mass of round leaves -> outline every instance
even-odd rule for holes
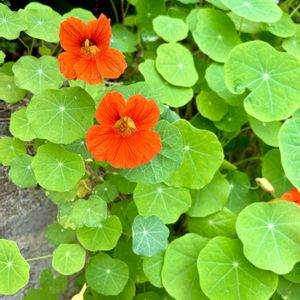
[[[29,265],[26,261],[21,254],[17,244],[13,241],[2,239],[0,239],[0,294],[10,295],[15,293],[25,286],[29,280]]]
[[[88,285],[95,291],[104,295],[118,295],[124,288],[129,278],[129,272],[127,264],[120,260],[111,258],[108,254],[103,253],[99,253],[91,258],[86,268],[86,280]]]
[[[278,274],[284,274],[291,271],[296,262],[300,261],[300,255],[299,251],[300,241],[300,237],[298,233],[300,229],[300,207],[293,203],[285,201],[276,201],[269,203],[255,203],[248,206],[239,214],[236,226],[238,236],[242,242],[245,256],[252,264],[259,268],[272,271]]]
[[[278,279],[277,275],[268,271],[261,270],[255,267],[244,257],[243,252],[242,245],[239,241],[219,236],[209,241],[205,247],[200,252],[197,263],[200,279],[200,284],[202,289],[209,299],[214,300],[224,299],[225,300],[241,299],[250,300],[254,299],[261,300],[268,300],[276,290]]]
[[[53,144],[48,143],[39,147],[36,155],[33,160],[32,165],[33,170],[37,181],[41,186],[48,190],[52,191],[63,192],[68,191],[75,186],[78,181],[82,178],[85,172],[84,163],[81,157],[73,153],[69,152],[65,150],[61,146]]]
[[[24,154],[26,153],[26,149],[24,143],[18,139],[9,137],[2,137],[0,140],[0,161],[3,165],[7,166],[10,165],[11,161],[20,154]]]
[[[79,271],[84,267],[86,254],[84,250],[80,245],[76,244],[61,244],[54,250],[53,254],[52,263],[52,267],[61,274],[66,275],[70,275]]]
[[[169,234],[169,230],[160,219],[156,216],[142,217],[144,216],[137,216],[134,220],[132,227],[132,234],[133,242],[132,240],[133,252],[138,255],[147,256],[152,256],[161,252],[167,247]]]

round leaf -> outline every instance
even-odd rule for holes
[[[15,76],[15,82],[18,87],[29,90],[35,94],[40,92],[45,89],[57,89],[62,85],[64,77],[59,70],[59,63],[55,57],[47,56],[43,56],[38,58],[31,56],[22,56],[13,66],[13,72]]]
[[[296,32],[294,36],[290,38],[284,40],[282,44],[282,47],[289,53],[300,59],[300,25],[298,24],[296,28],[297,31]]]
[[[273,23],[277,21],[281,18],[282,12],[281,10],[274,0],[263,0],[265,1],[257,0],[246,0],[248,1],[240,0],[222,0],[222,3],[226,6],[236,14],[246,19],[257,22],[262,22]]]
[[[284,13],[283,13],[279,21],[278,21],[274,23],[267,24],[267,30],[277,36],[285,38],[293,36],[296,32],[296,25],[288,14]]]
[[[161,252],[167,247],[168,243],[169,230],[157,216],[153,216],[147,217],[137,216],[134,220],[132,227],[133,248],[133,252],[138,255],[147,256],[152,256]]]
[[[29,265],[26,261],[21,254],[17,244],[13,241],[2,239],[0,239],[0,294],[10,295],[15,293],[25,286],[29,280]]]
[[[117,216],[110,216],[95,228],[84,227],[77,229],[77,237],[79,241],[87,250],[94,251],[105,251],[112,250],[116,245],[122,233],[122,224]]]
[[[152,90],[153,89],[157,94],[157,96],[155,99],[163,103],[172,107],[180,107],[188,103],[192,99],[193,95],[193,88],[187,88],[170,85],[167,81],[166,82],[156,69],[154,60],[147,59],[147,60],[139,65],[139,70],[143,75],[146,81]]]
[[[69,152],[65,150],[60,146],[48,143],[39,147],[36,155],[33,160],[32,165],[36,178],[39,184],[46,189],[60,192],[64,192],[69,190],[76,185],[76,184],[83,176],[85,172],[85,168],[84,163],[80,156]]]
[[[47,238],[53,245],[58,246],[61,244],[65,244],[74,242],[75,238],[75,231],[67,228],[62,228],[64,227],[57,223],[54,224],[52,224],[48,225],[47,232]]]
[[[138,39],[136,35],[130,31],[124,26],[120,24],[115,24],[117,25],[112,26],[112,36],[110,40],[110,47],[115,48],[124,53],[131,53],[136,51],[136,47],[138,43]]]
[[[172,176],[166,180],[166,183],[176,187],[187,187],[193,189],[200,189],[210,182],[223,161],[223,151],[220,143],[215,135],[211,131],[197,129],[189,124],[186,120],[178,120],[173,124],[179,129],[183,139],[184,158],[180,168],[172,174]],[[180,149],[178,145],[176,150]]]
[[[260,41],[251,41],[235,47],[231,52],[229,58],[225,64],[225,81],[228,88],[231,92],[240,94],[244,92],[246,88],[252,92],[245,98],[244,105],[246,110],[250,115],[263,122],[269,122],[284,119],[290,116],[299,106],[300,87],[297,83],[297,79],[300,75],[300,62],[291,55],[277,51],[267,43]]]
[[[36,137],[29,123],[26,113],[26,108],[24,107],[19,110],[14,112],[11,116],[9,128],[10,132],[16,137],[24,141],[30,141],[34,139]]]
[[[243,254],[242,244],[238,240],[234,240],[224,237],[216,237],[208,242],[204,248],[200,253],[197,263],[200,279],[200,285],[207,296],[212,300],[217,300],[221,299],[228,300],[237,300],[241,299],[246,300],[268,300],[276,290],[278,279],[277,275],[271,272],[260,270],[247,261]]]
[[[156,67],[158,71],[166,81],[176,86],[187,87],[191,87],[197,82],[198,78],[198,74],[195,68],[192,54],[189,50],[180,44],[177,43],[161,44],[157,49]]]
[[[193,32],[193,37],[200,50],[206,54],[211,58],[216,61],[221,62],[225,62],[228,57],[230,50],[240,43],[240,40],[233,23],[227,15],[221,11],[210,8],[200,9],[197,16],[198,17],[197,22],[196,28]]]
[[[300,241],[299,231],[300,229],[300,207],[294,203],[286,201],[278,201],[267,203],[255,203],[247,207],[239,214],[236,225],[237,233],[244,246],[244,253],[247,259],[258,268],[270,270],[278,274],[284,274],[292,270],[294,264],[300,260],[300,251],[299,253]]]
[[[23,188],[27,188],[36,186],[37,182],[34,175],[31,165],[33,159],[34,158],[26,154],[21,154],[17,156],[11,161],[9,176],[13,183]]]
[[[84,267],[86,255],[85,251],[80,245],[76,244],[61,244],[54,250],[53,255],[52,262],[52,266],[55,270],[64,275],[70,275],[75,273],[79,271]]]
[[[292,119],[288,120],[283,124],[279,133],[279,149],[280,149],[282,165],[287,177],[291,182],[296,187],[300,188],[300,179],[299,175],[300,161],[300,151],[299,153],[300,146],[299,142],[300,132],[300,118]]]
[[[77,140],[77,139],[84,138],[88,129],[93,123],[93,117],[95,109],[93,99],[83,89],[76,87],[57,90],[47,90],[33,97],[26,111],[30,124],[38,138],[47,139],[54,143],[68,144]]]
[[[167,186],[164,184],[154,184],[150,185],[144,184],[138,184],[134,192],[134,200],[138,210],[139,214],[143,216],[148,216],[155,215],[159,217],[165,224],[175,223],[179,218],[181,214],[185,212],[190,208],[191,204],[191,197],[189,191],[183,188],[175,188]]]
[[[161,138],[162,148],[159,154],[154,157],[149,163],[143,164],[138,167],[130,169],[123,169],[119,170],[120,174],[127,178],[129,180],[135,182],[148,183],[152,183],[150,184],[161,182],[171,175],[174,171],[178,169],[182,162],[183,156],[182,138],[180,133],[178,129],[173,125],[163,120],[158,123],[154,129],[154,130],[158,132]]]
[[[20,154],[26,153],[26,149],[24,143],[18,139],[13,138],[9,137],[2,137],[0,140],[0,161],[3,165],[7,166],[10,165],[11,161]]]
[[[20,31],[21,31],[27,28],[27,24],[19,13],[11,11],[8,6],[1,3],[0,4],[0,37],[2,37],[8,40],[13,40],[19,37]]]
[[[207,239],[196,234],[190,233],[178,238],[171,242],[166,251],[164,258],[164,262],[162,270],[162,278],[163,286],[172,297],[179,300],[207,300],[207,297],[203,293],[200,287],[198,271],[197,270],[197,259],[200,252],[207,242]]]
[[[163,288],[161,277],[161,272],[163,264],[164,257],[165,256],[161,253],[151,257],[144,257],[143,259],[143,263],[142,268],[143,266],[143,271],[151,284],[159,288]]]
[[[239,16],[232,12],[227,13],[227,14],[233,22],[237,31],[249,33],[254,34],[262,31],[265,30],[266,25],[263,23],[251,21]]]
[[[118,196],[118,191],[115,185],[112,183],[108,181],[104,181],[103,183],[96,185],[93,191],[93,193],[97,195],[107,202],[107,203],[111,202],[117,198]]]
[[[91,258],[86,268],[86,279],[88,286],[99,293],[106,295],[118,295],[124,288],[129,278],[129,272],[127,264],[122,261],[118,259],[113,259],[108,255],[104,253],[99,253]]]
[[[86,23],[92,20],[96,19],[92,12],[79,7],[75,7],[77,8],[74,8],[70,11],[62,16],[62,19],[65,20],[66,18],[71,17],[71,16],[76,17],[82,20],[82,21]]]
[[[188,27],[183,20],[176,18],[172,18],[168,16],[157,16],[153,21],[153,27],[155,32],[166,41],[169,42],[174,42],[182,40],[186,38],[188,34]]]

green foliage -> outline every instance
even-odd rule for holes
[[[0,140],[0,161],[2,164],[7,166],[10,165],[12,160],[20,154],[22,154],[26,153],[26,149],[24,143],[18,139],[9,137],[2,137]]]

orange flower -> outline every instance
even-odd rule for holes
[[[297,203],[299,206],[300,204],[300,194],[298,190],[294,186],[291,190],[283,194],[281,197],[282,200],[285,200]]]
[[[110,92],[105,95],[97,109],[96,114],[96,120],[102,125],[94,125],[88,131],[86,137],[86,144],[88,149],[94,158],[101,161],[106,161],[112,166],[116,168],[133,168],[149,161],[161,151],[161,143],[159,134],[151,129],[155,126],[159,119],[160,113],[159,108],[154,100],[147,100],[141,95],[136,95],[129,97],[127,103],[121,94],[117,92]]]
[[[80,79],[92,84],[102,83],[102,77],[114,79],[119,77],[127,67],[124,55],[116,49],[109,48],[110,40],[112,33],[110,25],[110,19],[107,19],[102,13],[98,19],[99,20],[93,20],[85,24],[80,19],[73,17],[69,17],[61,23],[59,34],[62,48],[67,51],[62,53],[57,57],[60,64],[60,69],[67,79]]]

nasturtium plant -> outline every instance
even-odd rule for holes
[[[6,1],[0,4],[0,103],[1,119],[0,146],[1,178],[5,192],[1,193],[0,294],[26,300],[54,300],[66,298],[76,300],[120,299],[125,300],[165,299],[186,300],[298,300],[300,296],[300,163],[300,6],[298,0],[126,0],[116,1],[110,0],[105,7],[98,0],[90,7],[70,0],[67,6],[60,1],[47,5],[38,2]],[[40,228],[34,249],[39,249],[40,237],[47,237],[49,248],[42,246],[40,255],[31,254],[31,240],[17,234],[7,217],[25,228]],[[26,206],[19,207],[19,189],[12,197],[10,183],[26,191]],[[41,209],[33,211],[37,218],[31,218],[31,201],[38,193]]]

